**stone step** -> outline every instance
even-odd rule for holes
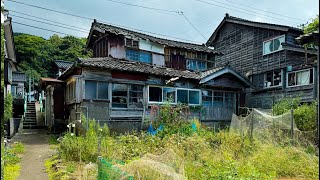
[[[26,111],[25,116],[36,116],[36,113],[32,112],[27,112]]]
[[[24,128],[26,125],[27,127],[30,126],[37,126],[37,124],[35,123],[25,123],[23,124]]]
[[[36,118],[25,118],[24,121],[36,121]]]

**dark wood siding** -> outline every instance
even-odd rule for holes
[[[222,52],[224,56],[216,56],[215,61],[216,66],[223,66],[227,64],[243,75],[252,79],[252,82],[257,89],[247,93],[246,104],[250,107],[270,108],[275,101],[283,97],[287,97],[294,94],[300,94],[302,99],[305,101],[309,101],[313,95],[311,89],[293,89],[286,88],[286,68],[291,65],[293,70],[305,67],[306,64],[311,64],[314,60],[314,56],[308,55],[307,62],[303,52],[298,52],[287,50],[283,50],[269,54],[263,56],[263,42],[267,40],[281,35],[285,35],[287,44],[296,45],[295,38],[299,36],[297,33],[289,30],[288,32],[247,26],[227,22],[219,31],[216,38],[211,44],[218,52]],[[263,85],[264,81],[264,73],[275,70],[283,70],[282,76],[282,86],[275,88],[264,89]]]

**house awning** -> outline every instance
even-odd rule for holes
[[[64,82],[64,81],[52,78],[40,78],[39,82],[39,86],[41,89],[45,89],[48,85],[63,84]]]
[[[209,70],[206,75],[202,77],[199,83],[199,84],[203,84],[211,80],[221,76],[225,74],[230,74],[237,78],[237,79],[248,87],[254,88],[253,84],[250,81],[250,80],[234,70],[230,67],[224,67],[215,71],[211,71]]]

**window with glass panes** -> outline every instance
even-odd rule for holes
[[[112,86],[112,107],[119,108],[143,108],[143,87],[142,85],[122,84],[113,83]]]
[[[287,78],[288,86],[299,86],[304,85],[313,84],[313,69],[309,69],[305,70],[302,70],[298,71],[288,72]]]
[[[179,103],[193,105],[200,105],[201,101],[201,97],[200,90],[192,89],[179,88],[165,87],[157,87],[149,86],[148,89],[149,99],[149,103],[161,103],[168,102],[176,104],[174,103]]]
[[[106,82],[100,81],[86,80],[85,83],[85,99],[93,99],[91,100],[99,99],[104,100],[108,99],[108,83]]]
[[[235,106],[235,93],[233,92],[215,91],[213,90],[203,90],[201,91],[202,95],[202,105],[206,106],[207,107],[219,107],[234,108]]]
[[[276,71],[272,71],[265,73],[264,78],[264,87],[280,86],[282,83],[281,78],[282,80],[281,75],[281,70],[274,70]]]

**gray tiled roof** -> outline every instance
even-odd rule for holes
[[[57,67],[63,69],[67,69],[73,65],[74,63],[69,61],[57,60],[54,61],[54,62]]]
[[[134,31],[110,25],[97,22],[94,22],[91,29],[99,29],[99,30],[118,35],[129,36],[133,38],[139,38],[147,40],[171,47],[174,47],[187,49],[196,51],[209,52],[216,53],[216,51],[212,49],[209,48],[203,44],[196,44],[171,40],[162,38],[160,38]]]
[[[193,79],[200,80],[200,79],[209,75],[221,69],[223,69],[223,67],[215,68],[205,71],[202,72],[196,71],[193,72],[188,70],[178,70],[170,68],[164,67],[155,66],[150,64],[142,63],[138,62],[112,58],[110,57],[106,57],[102,58],[79,58],[79,62],[78,62],[77,66],[84,67],[91,67],[107,69],[113,70],[124,71],[143,73],[147,74],[164,76],[173,77],[179,77],[189,79]]]
[[[253,26],[258,26],[262,28],[277,28],[275,29],[279,28],[283,28],[283,30],[287,30],[291,29],[294,30],[303,32],[301,31],[303,30],[295,27],[284,25],[275,24],[262,22],[252,21],[245,19],[240,18],[232,16],[227,16],[228,20],[233,20],[237,21],[241,22],[240,21],[248,23]]]
[[[207,39],[206,45],[210,46],[212,42],[216,39],[217,36],[219,31],[223,25],[227,22],[232,23],[239,24],[252,27],[256,27],[260,28],[277,30],[282,31],[287,31],[292,30],[301,33],[303,32],[302,29],[301,29],[294,27],[284,25],[274,24],[269,23],[252,21],[236,17],[230,16],[228,15],[230,14],[226,14],[224,18],[220,23],[208,40]]]

